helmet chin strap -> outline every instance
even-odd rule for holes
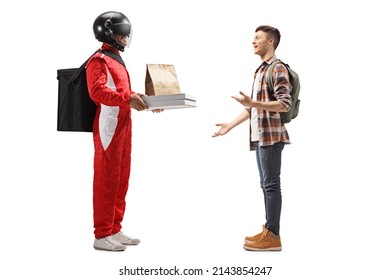
[[[119,51],[123,52],[124,51],[124,47],[118,43],[117,44],[116,40],[113,40],[113,42],[112,46],[119,50]]]

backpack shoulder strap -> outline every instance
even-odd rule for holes
[[[123,65],[125,68],[125,64],[123,60],[120,55],[112,51],[99,49],[93,53],[76,71],[72,76],[70,80],[69,79],[69,84],[74,85],[75,83],[75,82],[81,74],[85,69],[88,62],[94,55],[98,53],[102,53],[110,57],[115,60],[119,63]]]
[[[265,74],[266,83],[272,91],[273,93],[273,85],[274,85],[273,81],[273,77],[272,73],[274,68],[277,63],[280,63],[285,64],[279,59],[275,59],[270,65],[267,70],[266,75]]]
[[[85,69],[86,66],[88,62],[95,54],[99,52],[99,50],[97,50],[80,66],[72,76],[70,80],[69,79],[69,84],[74,85],[74,84],[77,79]]]
[[[123,65],[125,67],[126,67],[124,62],[121,56],[118,54],[114,52],[109,50],[105,50],[99,49],[98,52],[102,53],[110,57],[115,60],[119,63]]]

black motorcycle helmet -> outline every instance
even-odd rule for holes
[[[127,48],[129,45],[131,40],[132,34],[132,28],[130,22],[126,16],[120,12],[110,11],[111,12],[106,12],[98,16],[95,20],[93,26],[95,37],[98,41],[106,43],[112,45],[120,51],[124,52],[124,46],[118,43],[115,38],[115,35],[121,35],[127,37]]]

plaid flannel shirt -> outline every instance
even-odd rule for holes
[[[292,86],[289,80],[289,73],[285,66],[281,63],[276,64],[272,72],[274,84],[274,89],[273,94],[271,89],[267,85],[265,75],[267,73],[269,65],[277,58],[275,56],[270,59],[262,63],[255,73],[255,78],[258,71],[260,75],[259,84],[257,85],[253,84],[253,87],[257,87],[257,93],[256,100],[265,102],[278,100],[286,109],[289,109],[291,104],[291,94]],[[259,143],[260,146],[268,146],[278,142],[283,142],[289,144],[290,142],[289,136],[284,124],[282,121],[279,113],[263,110],[257,108],[258,115]],[[250,141],[250,147],[252,151],[254,148],[254,143]],[[251,108],[248,109],[251,115]]]

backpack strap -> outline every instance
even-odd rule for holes
[[[100,49],[96,52],[99,52],[104,54],[110,57],[115,60],[119,63],[123,65],[125,67],[126,67],[124,62],[121,56],[118,54],[114,52],[109,50],[104,50]]]
[[[126,67],[124,62],[120,55],[112,51],[100,49],[96,51],[82,64],[72,76],[70,80],[69,79],[69,84],[74,86],[76,81],[83,71],[84,71],[87,64],[90,59],[97,53],[102,53],[110,57],[115,60],[119,63],[125,67]]]
[[[70,79],[68,84],[74,86],[75,84],[75,82],[84,70],[87,64],[90,59],[91,58],[98,52],[100,51],[98,50],[97,50],[82,64],[72,76]]]
[[[272,92],[274,92],[274,88],[273,77],[272,73],[274,68],[277,63],[284,63],[279,59],[275,59],[270,65],[265,76],[266,82],[266,83]]]

